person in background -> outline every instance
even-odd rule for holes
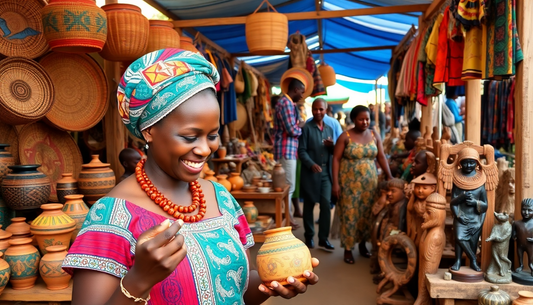
[[[303,215],[306,245],[310,248],[314,248],[314,230],[313,213],[315,204],[318,202],[320,208],[318,237],[319,241],[317,245],[331,251],[335,248],[329,243],[328,238],[330,229],[331,215],[330,203],[331,195],[331,168],[334,143],[333,138],[333,129],[325,123],[326,111],[327,103],[322,99],[315,99],[312,106],[313,119],[307,122],[302,129],[302,134],[299,139],[298,155],[302,164],[301,173],[301,184],[300,189],[304,202]]]
[[[457,142],[462,142],[463,136],[463,117],[461,116],[461,112],[457,104],[456,100],[458,97],[455,92],[457,90],[450,90],[446,91],[446,101],[445,103],[448,108],[453,114],[455,121],[455,126],[461,139]]]
[[[379,108],[378,109],[379,127],[380,135],[383,140],[385,138],[386,126],[386,117],[384,112]]]
[[[386,133],[389,133],[391,129],[392,125],[391,108],[391,103],[389,102],[385,102],[385,117],[386,125],[385,123]]]
[[[373,129],[375,125],[376,124],[375,119],[374,104],[369,104],[368,108],[370,112],[369,111],[370,119],[370,128],[372,128]]]
[[[135,168],[140,160],[141,160],[141,156],[138,151],[132,148],[124,148],[119,154],[119,161],[121,165],[122,165],[125,171],[123,175],[119,178],[119,182],[121,182],[135,172]]]
[[[336,141],[343,131],[339,121],[332,116],[326,114],[323,118],[323,122],[327,125],[332,128],[333,132],[333,140],[335,144],[337,142]],[[327,104],[327,102],[322,98],[317,98],[313,101],[319,101],[322,103]],[[308,123],[315,119],[313,117],[306,120],[308,121],[305,123]]]
[[[333,107],[330,105],[328,105],[327,112],[327,116],[332,117],[334,117]]]

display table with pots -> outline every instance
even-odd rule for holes
[[[230,192],[234,198],[243,206],[245,201],[253,201],[253,203],[257,208],[260,214],[275,214],[275,227],[282,227],[283,213],[285,214],[285,226],[290,226],[289,207],[289,186],[287,185],[282,192],[276,192],[274,191],[266,193],[237,191]],[[265,236],[261,233],[257,234],[254,234],[254,238],[255,242],[264,242]]]
[[[216,174],[219,174],[219,170],[221,165],[225,163],[234,162],[236,165],[236,172],[241,174],[242,170],[242,164],[252,159],[249,157],[237,158],[228,156],[224,158],[215,158],[211,160],[213,162],[214,170]]]
[[[66,302],[65,304],[70,304],[72,297],[72,281],[70,281],[68,288],[61,290],[50,290],[46,288],[46,285],[43,280],[39,277],[34,287],[24,290],[14,290],[9,283],[0,296],[0,304],[20,304],[20,302],[27,302],[31,304],[42,304],[57,305]]]

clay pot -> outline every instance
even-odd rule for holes
[[[57,190],[57,196],[60,203],[64,204],[66,201],[65,196],[68,195],[77,194],[78,192],[78,187],[77,180],[72,177],[74,175],[71,173],[63,173],[61,179],[57,181],[56,192]]]
[[[253,177],[251,182],[253,186],[262,186],[261,179],[263,178],[259,177]],[[261,185],[258,184],[261,183]]]
[[[110,164],[101,162],[98,155],[92,155],[92,160],[87,164],[82,165],[82,170],[78,179],[78,186],[79,192],[85,196],[85,200],[88,204],[92,204],[102,197],[104,197],[114,187],[116,182],[113,170],[109,168]]]
[[[11,270],[11,269],[8,263],[2,258],[4,254],[4,252],[0,252],[0,295],[4,289],[9,281]]]
[[[215,172],[210,170],[206,172],[206,175],[204,179],[207,180],[211,181],[218,182],[217,178],[213,175],[215,175]]]
[[[12,233],[10,232],[5,231],[1,229],[2,225],[0,225],[0,253],[2,253],[2,254],[6,251],[9,246],[9,240],[12,236]],[[0,285],[1,283],[1,278],[0,280]]]
[[[227,180],[231,183],[232,187],[231,186],[232,190],[241,190],[244,185],[244,181],[242,177],[241,177],[239,173],[231,173],[231,177]]]
[[[274,189],[279,188],[284,189],[286,185],[286,173],[282,166],[279,163],[275,165],[272,176],[272,186]]]
[[[72,195],[66,195],[66,202],[63,207],[62,211],[73,219],[76,223],[75,229],[72,234],[71,239],[72,243],[73,243],[78,234],[82,227],[89,210],[87,206],[83,200],[83,195],[77,194]]]
[[[11,269],[11,276],[10,281],[14,289],[17,290],[28,289],[33,287],[37,278],[38,268],[41,257],[37,248],[31,245],[31,238],[21,238],[19,239],[13,239],[9,241],[10,246],[6,251],[4,257],[5,260],[9,265]]]
[[[37,209],[41,205],[47,202],[51,192],[51,186],[50,179],[44,174],[38,171],[37,169],[41,165],[34,164],[32,165],[20,165],[8,166],[13,171],[5,176],[1,184],[1,195],[10,209],[17,210]]]
[[[0,144],[0,184],[5,176],[10,172],[9,166],[11,166],[15,165],[15,161],[14,158],[9,151],[5,149],[11,145],[8,144]]]
[[[219,184],[223,185],[228,191],[231,191],[231,187],[232,187],[231,183],[226,179],[227,177],[227,175],[220,175],[216,176],[217,179]]]
[[[512,305],[533,305],[533,292],[531,291],[519,291],[518,293],[519,297],[513,301]]]
[[[509,295],[505,291],[499,290],[499,286],[494,285],[489,288],[491,289],[481,291],[478,297],[478,305],[511,305],[511,299]]]
[[[247,155],[248,151],[246,147],[244,146],[240,146],[239,151],[240,149],[240,154]]]
[[[46,248],[47,253],[42,258],[39,265],[39,272],[49,290],[60,290],[65,289],[69,286],[69,282],[72,277],[61,268],[64,259],[67,254],[67,247],[64,245],[57,245],[55,246],[50,246]]]
[[[26,218],[24,217],[16,217],[11,219],[11,223],[5,230],[10,233],[12,233],[12,239],[21,238],[31,238],[32,236],[31,237],[30,225],[26,223]]]
[[[226,147],[222,146],[220,146],[217,151],[219,158],[223,158],[222,159],[226,157],[227,153]]]
[[[289,276],[293,276],[297,280],[304,282],[307,280],[302,274],[306,270],[312,271],[311,255],[309,250],[306,245],[292,234],[292,227],[283,227],[265,231],[265,241],[258,252],[256,262],[259,275],[263,283],[270,287],[271,281],[276,281],[282,285],[288,285],[286,280]]]
[[[30,227],[31,233],[35,235],[41,252],[43,255],[47,253],[46,248],[55,245],[64,245],[68,248],[70,244],[72,233],[76,227],[76,222],[69,216],[62,211],[63,205],[61,204],[45,204],[40,207],[43,211],[32,223]]]
[[[242,208],[247,220],[249,224],[252,224],[256,222],[257,220],[258,214],[258,210],[254,205],[252,201],[245,201],[244,204],[243,208]]]

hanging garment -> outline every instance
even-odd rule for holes
[[[469,31],[465,33],[464,56],[463,60],[462,75],[462,80],[467,81],[465,80],[480,79],[482,76],[482,69],[483,61],[482,63],[483,41],[482,37],[483,33],[481,27],[472,27]]]
[[[308,47],[306,43],[305,36],[297,32],[297,33],[290,35],[288,42],[288,47],[291,51],[290,52],[290,56],[292,67],[297,67],[306,68],[306,62],[308,55],[308,51],[309,53]]]
[[[313,77],[313,90],[311,94],[311,97],[315,97],[321,95],[325,95],[326,91],[319,71],[313,58],[310,52],[309,53],[307,59],[306,65],[306,69],[310,72]]]
[[[441,23],[443,18],[443,14],[439,14],[436,19],[428,39],[425,49],[427,60],[424,68],[425,82],[425,94],[428,96],[436,96],[440,94],[442,90],[441,86],[433,86],[434,82],[435,72],[435,64],[437,60],[438,46],[438,36]]]
[[[439,28],[438,43],[437,57],[435,65],[436,65],[435,76],[434,81],[434,85],[447,82],[448,78],[448,67],[449,61],[447,60],[448,56],[448,38],[447,31],[448,33],[449,15],[449,7],[446,7],[443,19]]]

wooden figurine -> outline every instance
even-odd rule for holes
[[[505,169],[500,177],[500,181],[496,190],[496,202],[495,211],[502,213],[507,213],[511,219],[514,219],[515,203],[515,168],[509,168]]]
[[[373,225],[371,238],[372,244],[372,249],[371,251],[372,255],[370,259],[370,273],[375,275],[381,273],[381,268],[380,270],[377,256],[380,242],[381,242],[380,236],[381,228],[382,223],[388,212],[386,207],[387,203],[388,183],[387,181],[383,181],[379,183],[378,188],[380,193],[380,197],[378,199],[374,204],[372,208]],[[374,277],[374,283],[377,284],[383,278],[379,275]]]
[[[395,127],[391,128],[391,132],[386,136],[383,142],[383,147],[386,154],[390,154],[392,150],[393,145],[399,140],[399,128],[393,128]]]
[[[405,185],[405,181],[401,179],[395,178],[390,180],[389,179],[387,186],[388,190],[387,195],[387,208],[388,212],[382,223],[381,228],[381,239],[383,239],[391,234],[392,231],[397,230],[402,232],[406,232],[406,203],[404,191]]]
[[[500,179],[500,181],[505,170],[509,169],[509,162],[504,158],[506,157],[501,157],[496,160],[497,165],[498,169],[498,175]]]
[[[512,232],[512,226],[509,221],[509,216],[505,213],[501,213],[495,212],[494,215],[497,221],[492,228],[491,235],[486,240],[486,242],[492,242],[492,259],[484,275],[486,281],[497,284],[507,284],[512,282],[511,274],[511,267],[512,263],[508,258],[509,246],[509,242]]]
[[[519,266],[512,275],[512,278],[514,282],[524,285],[533,285],[533,207],[533,198],[525,198],[521,204],[521,213],[522,219],[514,222],[513,227],[513,239],[515,239],[517,243],[517,253]],[[523,260],[524,251],[527,255],[529,266],[529,272],[524,272],[523,269],[524,265]]]
[[[427,197],[426,202],[426,206],[424,216],[424,222],[420,225],[423,232],[419,248],[419,266],[418,289],[418,296],[414,305],[431,305],[433,302],[426,287],[426,280],[425,275],[437,273],[443,251],[446,241],[445,231],[444,233],[446,214],[446,198],[436,192]]]
[[[433,149],[433,141],[429,126],[426,126],[426,131],[423,137],[424,138],[426,150],[432,151]]]
[[[423,220],[423,216],[426,210],[426,201],[429,196],[436,191],[437,179],[432,173],[425,173],[412,181],[414,185],[414,190],[407,207],[407,219],[408,223],[407,234],[414,242],[418,249],[419,246],[423,231],[421,227]]]

